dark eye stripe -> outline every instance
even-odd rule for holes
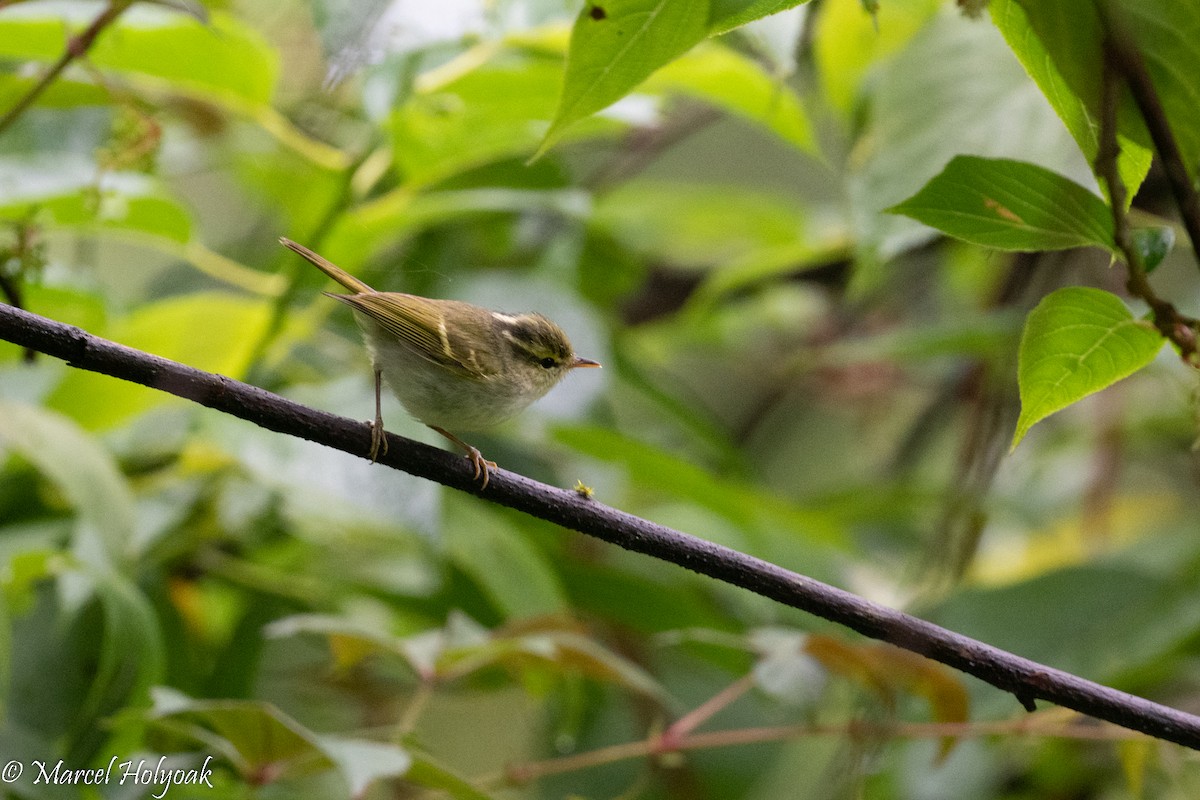
[[[540,332],[534,325],[519,323],[507,327],[507,331],[514,340],[520,343],[528,346],[532,346],[536,344],[540,337]]]
[[[492,317],[499,323],[498,330],[501,336],[511,342],[516,349],[523,352],[530,362],[547,369],[553,368],[571,359],[572,354],[564,336],[555,325],[544,318],[534,314],[517,316],[492,311]]]

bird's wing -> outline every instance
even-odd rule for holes
[[[482,324],[476,317],[487,312],[455,301],[436,300],[395,292],[369,292],[349,295],[328,294],[365,315],[428,361],[468,378],[484,379],[495,373],[495,364],[466,343],[458,328],[465,324],[473,328]],[[462,306],[455,315],[457,330],[448,330],[445,322],[446,312],[456,306]],[[486,329],[476,332],[487,336]]]

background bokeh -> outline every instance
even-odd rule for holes
[[[252,383],[306,404],[364,420],[373,414],[371,369],[348,311],[320,294],[329,281],[276,243],[282,235],[306,244],[376,287],[547,314],[604,370],[577,373],[510,425],[469,439],[500,466],[564,488],[583,482],[598,500],[904,609],[1018,654],[1179,707],[1200,708],[1195,377],[1166,348],[1151,368],[1043,422],[1009,453],[1017,413],[1016,350],[1024,314],[1053,288],[1083,283],[1121,292],[1123,274],[1095,249],[1011,255],[956,242],[888,209],[914,194],[958,153],[1036,162],[1099,193],[1087,160],[995,24],[1016,0],[976,17],[936,0],[822,0],[767,17],[696,45],[613,106],[568,127],[535,159],[559,100],[571,25],[583,6],[561,0],[398,1],[137,3],[0,135],[0,277],[25,308],[133,347]],[[343,454],[0,343],[0,754],[82,768],[140,756],[192,769],[214,755],[216,786],[173,786],[169,797],[1024,798],[1195,798],[1200,774],[1192,754],[1047,708],[1028,716],[1008,694],[761,598]],[[10,108],[106,2],[0,3],[0,113]],[[1200,301],[1195,265],[1179,247],[1153,275],[1161,291],[1184,309]],[[443,444],[388,397],[383,410],[390,431]],[[1152,169],[1134,212],[1171,214],[1163,179]],[[21,797],[73,797],[78,788],[34,785],[29,775],[6,789]],[[680,753],[655,750],[662,732],[700,737]],[[114,781],[86,796],[138,797]]]

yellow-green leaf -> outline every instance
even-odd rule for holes
[[[768,75],[756,62],[724,46],[712,44],[699,46],[656,72],[643,86],[645,90],[686,94],[715,105],[767,129],[784,141],[804,152],[815,152],[816,146],[810,122],[796,94],[782,79]]]
[[[210,293],[168,299],[152,304],[113,324],[103,335],[120,343],[205,370],[236,377],[246,369],[254,347],[268,322],[270,310],[268,304],[231,295]],[[70,372],[48,400],[49,406],[68,415],[86,428],[100,429],[112,426],[168,400],[170,396],[164,392],[90,372],[75,370]]]
[[[1103,63],[1101,48],[1103,36],[1093,0],[1058,0],[1051,2],[1020,0],[997,0],[990,4],[992,18],[1012,50],[1067,128],[1090,163],[1098,155]],[[1146,131],[1130,103],[1120,112],[1118,169],[1131,199],[1147,174],[1152,156]],[[1180,36],[1177,32],[1165,26],[1160,32],[1154,50]]]
[[[273,93],[278,70],[276,53],[258,33],[225,12],[213,11],[209,25],[202,24],[191,16],[160,7],[139,5],[124,12],[108,30],[103,31],[87,54],[87,62],[96,68],[167,81],[169,85],[220,98],[267,105]],[[11,60],[55,61],[63,53],[69,37],[82,31],[101,11],[101,4],[84,2],[22,3],[0,13],[0,57]]]
[[[542,151],[555,143],[568,126],[614,103],[662,66],[685,52],[707,35],[709,3],[695,0],[604,0],[586,4],[578,16],[572,31],[561,98],[553,121],[542,142]]]
[[[1012,446],[1016,446],[1033,425],[1053,413],[1132,374],[1152,361],[1164,342],[1160,333],[1149,323],[1136,319],[1120,299],[1104,290],[1084,287],[1069,287],[1052,292],[1028,316],[1019,351],[1018,376],[1021,410]]]
[[[57,485],[78,514],[82,536],[96,541],[84,546],[92,557],[103,555],[116,564],[129,554],[126,549],[133,533],[135,512],[133,494],[111,456],[72,421],[45,409],[14,403],[0,403],[0,446],[14,449]]]
[[[1040,166],[1013,160],[957,156],[915,195],[888,211],[910,217],[950,235],[972,243],[1004,250],[1023,251],[1055,250],[1091,245],[1115,251],[1112,217],[1106,204],[1097,196],[1066,178]]]

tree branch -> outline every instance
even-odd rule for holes
[[[601,504],[572,491],[549,486],[501,469],[495,472],[486,490],[481,491],[467,460],[433,447],[388,433],[389,448],[380,463],[484,498],[639,553],[653,556],[851,628],[868,637],[885,641],[963,671],[1014,695],[1030,711],[1039,698],[1191,749],[1200,749],[1200,718],[1115,690],[1007,652],[723,546],[648,521]],[[370,425],[310,408],[230,378],[205,372],[96,337],[83,330],[0,304],[0,339],[38,350],[77,367],[156,388],[249,421],[267,429],[306,439],[365,458],[370,448]]]
[[[1104,46],[1105,59],[1123,77],[1144,120],[1173,193],[1184,226],[1187,232],[1200,267],[1200,197],[1193,183],[1163,106],[1141,53],[1115,3],[1111,0],[1102,0],[1096,4],[1106,35]]]
[[[1180,313],[1173,304],[1158,295],[1149,282],[1142,259],[1134,245],[1126,208],[1128,199],[1127,190],[1120,176],[1118,162],[1120,151],[1118,136],[1118,117],[1121,67],[1118,62],[1117,47],[1107,38],[1104,45],[1105,58],[1102,78],[1101,113],[1098,150],[1094,166],[1096,173],[1107,186],[1114,227],[1114,240],[1126,264],[1128,273],[1127,288],[1131,294],[1142,299],[1151,309],[1155,325],[1161,334],[1177,346],[1184,361],[1196,367],[1197,360],[1196,321]]]
[[[977,738],[997,736],[1119,742],[1140,739],[1137,734],[1111,727],[1072,721],[1059,721],[1028,717],[1013,721],[949,723],[945,722],[919,723],[901,721],[877,723],[859,720],[843,723],[818,723],[724,730],[689,734],[664,748],[662,739],[657,737],[618,744],[541,761],[509,765],[502,775],[484,777],[477,782],[481,785],[499,788],[506,785],[522,785],[547,777],[637,758],[647,758],[667,752],[681,752],[827,736],[923,739],[960,738]]]
[[[0,132],[6,131],[19,117],[58,77],[72,62],[86,54],[102,31],[111,24],[132,4],[132,0],[111,0],[107,7],[79,35],[70,37],[62,55],[0,120]]]

